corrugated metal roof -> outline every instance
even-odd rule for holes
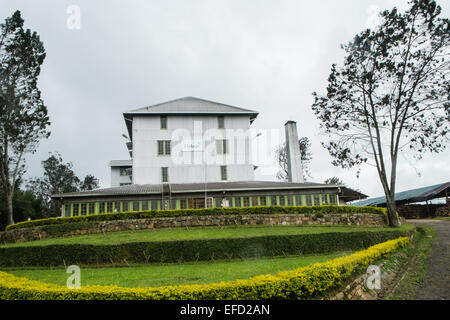
[[[409,202],[411,203],[416,202],[420,202],[430,200],[439,197],[438,194],[450,187],[450,182],[449,182],[439,184],[420,188],[408,190],[401,192],[395,194],[395,199],[396,203],[401,202]],[[386,205],[386,196],[382,196],[378,197],[361,201],[351,205],[358,206],[371,206]]]
[[[307,183],[295,183],[272,181],[243,181],[239,182],[215,182],[206,184],[206,192],[223,191],[268,190],[281,189],[302,189],[325,188],[331,188],[344,187],[338,185],[322,184],[309,182]],[[81,197],[131,195],[156,194],[161,193],[164,184],[144,184],[140,185],[136,184],[122,186],[111,188],[105,188],[87,191],[58,194],[53,195],[54,198]],[[187,183],[185,184],[170,184],[170,188],[172,193],[205,192],[205,183]]]
[[[127,114],[187,114],[252,114],[256,116],[258,112],[251,110],[233,106],[194,97],[185,97],[174,100],[158,104],[137,109],[124,113]]]

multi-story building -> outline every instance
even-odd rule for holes
[[[335,205],[367,196],[343,186],[313,183],[303,181],[296,125],[292,120],[285,123],[287,151],[287,160],[289,169],[288,182],[255,181],[253,164],[250,150],[251,134],[250,127],[259,112],[210,101],[191,97],[187,97],[130,111],[123,114],[128,133],[126,145],[131,159],[111,161],[111,188],[54,195],[54,197],[63,203],[62,214],[66,216],[112,212],[158,209],[175,209],[232,206],[236,207],[278,205]]]

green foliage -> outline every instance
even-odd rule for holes
[[[238,238],[206,239],[136,242],[107,245],[73,244],[68,244],[37,246],[1,247],[0,252],[1,259],[0,266],[4,267],[27,266],[52,266],[76,264],[115,264],[161,262],[173,262],[194,261],[257,257],[302,254],[325,253],[349,250],[353,251],[402,236],[407,236],[412,230],[387,229],[389,230],[367,231],[335,232],[289,235],[274,235]]]
[[[385,208],[323,205],[324,206],[269,206],[247,207],[219,208],[195,209],[161,210],[135,211],[116,213],[108,213],[92,215],[57,218],[52,218],[21,222],[16,224],[7,226],[6,230],[11,230],[30,227],[48,225],[63,224],[84,222],[101,221],[136,219],[163,217],[196,216],[234,215],[269,214],[353,214],[357,213],[378,214],[386,214]]]
[[[7,224],[14,224],[12,201],[17,182],[25,172],[24,157],[26,153],[34,153],[40,139],[47,138],[50,134],[46,127],[50,124],[46,106],[41,97],[41,93],[37,85],[38,78],[42,64],[46,56],[44,46],[37,34],[29,29],[24,29],[24,21],[21,16],[20,11],[16,11],[11,17],[6,18],[5,22],[0,25],[0,149],[0,180],[6,201],[7,217]]]
[[[407,12],[401,12],[396,8],[380,13],[381,23],[374,28],[365,30],[356,35],[352,41],[342,46],[346,54],[343,65],[332,65],[325,94],[312,93],[315,99],[312,108],[327,139],[322,144],[333,158],[332,165],[348,168],[367,163],[376,167],[387,201],[388,215],[391,226],[398,226],[399,222],[395,214],[395,194],[398,154],[407,150],[419,159],[426,151],[439,153],[444,150],[449,140],[450,107],[449,96],[449,75],[450,63],[449,46],[450,42],[449,19],[440,17],[441,9],[433,0],[412,0]]]
[[[49,284],[17,277],[4,272],[0,272],[0,300],[25,299],[41,300],[45,299],[56,300],[139,300],[143,299],[152,300],[246,300],[285,299],[305,299],[317,297],[330,289],[341,286],[346,279],[362,271],[369,265],[382,258],[386,257],[399,248],[407,246],[409,239],[405,237],[378,244],[367,249],[348,256],[340,257],[324,263],[319,263],[309,266],[281,272],[275,275],[260,275],[247,280],[239,280],[201,285],[187,285],[140,288],[127,288],[115,286],[86,286],[79,289],[72,289],[54,284]]]
[[[40,219],[44,217],[42,214],[43,210],[41,203],[41,199],[34,196],[34,194],[29,191],[22,191],[18,186],[14,192],[12,203],[13,207],[13,213],[14,221],[24,221],[28,219]],[[7,224],[7,208],[5,198],[1,188],[0,189],[0,230],[4,230]]]
[[[33,178],[28,180],[27,189],[32,191],[36,195],[42,199],[42,204],[44,208],[44,213],[46,217],[57,216],[60,214],[60,202],[52,198],[52,194],[74,192],[82,190],[91,190],[98,187],[98,180],[92,175],[88,175],[82,180],[77,176],[73,170],[73,165],[71,162],[65,163],[59,153],[55,152],[54,154],[50,153],[48,158],[42,162],[44,173],[42,178]]]

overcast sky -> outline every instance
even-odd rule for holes
[[[259,116],[252,126],[262,129],[282,129],[287,120],[297,120],[299,136],[307,136],[312,142],[313,159],[311,169],[314,182],[323,182],[327,177],[338,176],[350,185],[371,196],[377,196],[383,193],[374,167],[363,167],[359,180],[355,172],[332,167],[330,155],[320,146],[319,123],[311,109],[313,91],[324,92],[332,63],[340,63],[344,55],[340,47],[373,22],[375,11],[394,7],[406,8],[406,1],[370,1],[366,0],[302,1],[223,0],[105,1],[54,1],[4,0],[0,3],[1,20],[20,9],[26,26],[40,35],[47,53],[39,80],[39,86],[48,109],[51,122],[51,138],[40,143],[37,153],[27,158],[28,177],[42,175],[41,162],[47,158],[49,152],[59,151],[65,161],[73,162],[75,171],[80,177],[90,173],[99,178],[102,188],[110,185],[109,161],[113,159],[127,159],[128,155],[122,134],[126,132],[122,112],[186,96],[192,96],[259,111]],[[419,163],[408,155],[399,157],[397,191],[450,181],[450,149],[438,155],[427,155]],[[80,29],[67,28],[68,8],[76,4],[80,10]],[[276,167],[271,170],[256,170],[256,179],[275,179]],[[450,4],[440,1],[443,8],[442,16],[449,17]]]

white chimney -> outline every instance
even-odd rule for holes
[[[285,123],[286,147],[287,160],[288,170],[288,182],[297,182],[302,183],[304,182],[303,175],[303,171],[300,152],[299,145],[296,122],[291,120]]]

